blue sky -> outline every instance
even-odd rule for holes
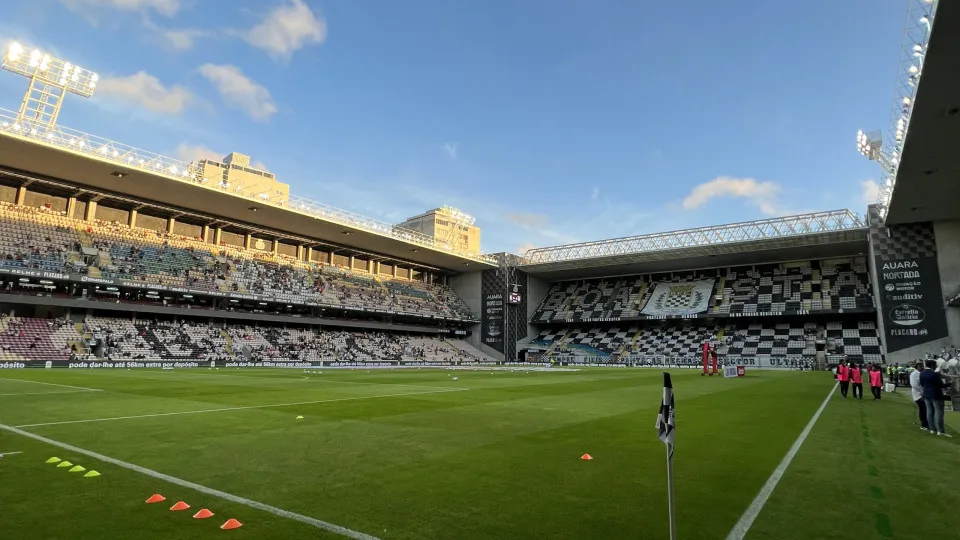
[[[48,50],[104,76],[94,99],[69,99],[59,123],[163,154],[189,159],[242,151],[270,170],[302,196],[392,222],[439,205],[454,205],[475,216],[483,231],[483,251],[507,251],[847,207],[862,213],[875,198],[877,169],[854,151],[856,129],[879,129],[888,123],[906,7],[905,0],[807,0],[796,2],[690,0],[680,3],[633,0],[484,0],[5,0],[0,36]],[[0,108],[16,109],[26,83],[22,78],[0,75]]]

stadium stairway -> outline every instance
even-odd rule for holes
[[[636,298],[635,309],[638,313],[643,309],[644,305],[644,299],[646,296],[647,290],[649,286],[648,282],[644,281],[641,286]]]
[[[94,248],[92,236],[86,231],[78,228],[77,232],[80,242],[82,248]]]
[[[230,334],[226,329],[221,329],[221,336],[226,340],[225,349],[228,354],[232,357],[235,356],[233,345],[233,340]]]
[[[548,357],[555,352],[558,347],[562,350],[564,349],[565,341],[568,337],[572,330],[570,329],[566,329],[563,335],[557,340],[552,343],[544,354],[545,357]]]
[[[496,362],[497,360],[484,353],[475,347],[464,341],[455,339],[449,340],[443,337],[442,341],[454,348],[478,358],[483,362]]]

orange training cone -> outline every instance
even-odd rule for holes
[[[220,528],[223,530],[230,530],[238,528],[242,526],[242,523],[235,519],[231,518],[226,521]]]
[[[580,459],[583,460],[593,460],[593,457],[589,454],[583,454]]]
[[[159,494],[154,494],[145,501],[145,502],[149,504],[158,503],[166,500],[167,499],[163,496]]]
[[[204,508],[199,511],[193,515],[193,518],[198,519],[205,519],[213,516],[215,514],[208,509]]]
[[[180,511],[185,510],[190,508],[190,505],[189,505],[183,501],[180,501],[170,508],[171,511]]]

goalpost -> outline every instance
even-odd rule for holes
[[[711,346],[709,342],[704,342],[702,346],[702,359],[703,367],[702,376],[707,375],[712,376],[718,373],[718,360],[716,348]]]

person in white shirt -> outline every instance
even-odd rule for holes
[[[922,387],[920,383],[920,374],[923,370],[923,363],[917,362],[909,375],[909,380],[911,391],[911,396],[918,407],[919,416],[921,421],[921,429],[928,432],[930,429],[927,418],[925,402],[923,396]]]

